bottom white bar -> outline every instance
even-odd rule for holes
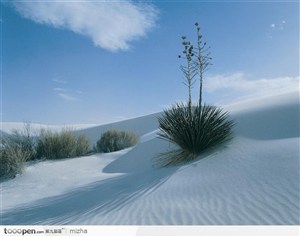
[[[205,236],[279,236],[300,236],[300,226],[1,226],[0,228],[1,232],[0,237],[10,236],[14,237],[21,236],[62,236],[60,237],[69,236],[87,237],[104,236]]]

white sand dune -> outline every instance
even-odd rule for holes
[[[299,93],[297,92],[232,105],[227,107],[236,123],[233,141],[201,155],[198,160],[189,164],[167,168],[159,168],[153,165],[153,157],[170,148],[171,144],[156,138],[157,122],[157,114],[106,125],[85,129],[78,131],[87,135],[92,141],[96,141],[102,132],[110,128],[126,129],[138,133],[141,137],[140,143],[132,148],[109,154],[96,154],[91,156],[32,164],[28,166],[25,172],[14,179],[1,183],[2,207],[2,224],[52,224],[135,225],[294,225],[300,225],[299,154],[300,131],[299,126],[300,117]]]
[[[153,114],[137,118],[130,119],[118,122],[114,122],[114,123],[96,126],[90,127],[86,129],[82,129],[78,130],[78,133],[87,135],[92,143],[96,143],[97,139],[98,140],[102,133],[110,129],[120,129],[133,132],[142,137],[144,136],[143,140],[151,134],[158,128],[158,124],[157,117],[158,117],[160,113],[156,113],[154,114]]]

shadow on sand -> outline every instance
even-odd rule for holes
[[[98,213],[107,213],[113,211],[118,210],[142,196],[158,188],[171,177],[178,167],[166,168],[154,168],[149,165],[154,154],[157,153],[157,143],[162,142],[156,139],[140,144],[126,154],[110,164],[102,171],[110,173],[123,173],[123,175],[94,183],[59,196],[46,198],[35,202],[28,206],[18,210],[15,209],[1,214],[1,225],[21,225],[52,224],[72,224],[78,216],[85,214],[90,214],[94,212]]]

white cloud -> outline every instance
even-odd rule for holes
[[[56,0],[50,1],[17,1],[13,0],[13,4],[16,10],[24,17],[32,20],[38,23],[49,25],[53,27],[67,29],[84,36],[91,38],[95,45],[113,51],[122,50],[126,50],[130,47],[129,43],[134,40],[144,37],[149,30],[154,26],[158,15],[158,10],[152,5],[144,3],[139,3],[128,0],[118,1],[66,1],[60,1]]]
[[[227,97],[232,99],[241,98],[260,97],[275,94],[287,93],[287,92],[299,90],[299,77],[286,77],[268,78],[250,79],[243,73],[234,73],[230,75],[219,75],[207,77],[204,88],[207,93],[214,94],[223,95]]]
[[[54,91],[61,92],[65,92],[66,90],[67,89],[59,88],[55,87],[57,88],[53,88]]]
[[[55,83],[62,84],[67,84],[68,82],[67,81],[56,78],[54,78],[51,80]]]
[[[79,97],[79,95],[83,94],[83,92],[79,90],[75,90],[58,87],[54,87],[56,88],[53,88],[57,96],[58,96],[66,101],[76,101],[80,100]]]
[[[63,99],[67,101],[75,101],[79,100],[79,99],[75,97],[65,93],[58,93],[58,97],[59,96]]]

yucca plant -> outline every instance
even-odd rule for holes
[[[170,165],[193,160],[199,156],[204,151],[209,148],[229,140],[232,134],[231,129],[235,122],[229,119],[229,114],[221,109],[217,107],[207,105],[199,106],[199,105],[192,107],[191,114],[187,105],[180,103],[174,105],[171,109],[164,111],[162,117],[158,118],[159,124],[159,132],[158,134],[160,138],[168,141],[177,145],[177,149],[160,154],[159,161],[162,165]]]
[[[203,104],[202,99],[203,76],[210,63],[211,57],[205,42],[202,41],[202,33],[201,35],[199,24],[195,23],[197,34],[197,47],[194,47],[192,43],[188,41],[186,36],[182,36],[184,50],[179,57],[186,60],[186,65],[180,67],[185,79],[185,84],[188,88],[188,100],[187,104],[181,103],[177,103],[168,110],[164,110],[162,117],[158,117],[159,125],[159,138],[166,140],[176,145],[177,149],[166,152],[159,155],[157,162],[163,165],[170,165],[190,161],[198,157],[204,151],[209,148],[229,140],[232,134],[231,132],[234,122],[229,117],[228,113],[217,107]],[[199,103],[193,107],[191,97],[192,87],[195,83],[194,78],[198,75],[199,81]]]

